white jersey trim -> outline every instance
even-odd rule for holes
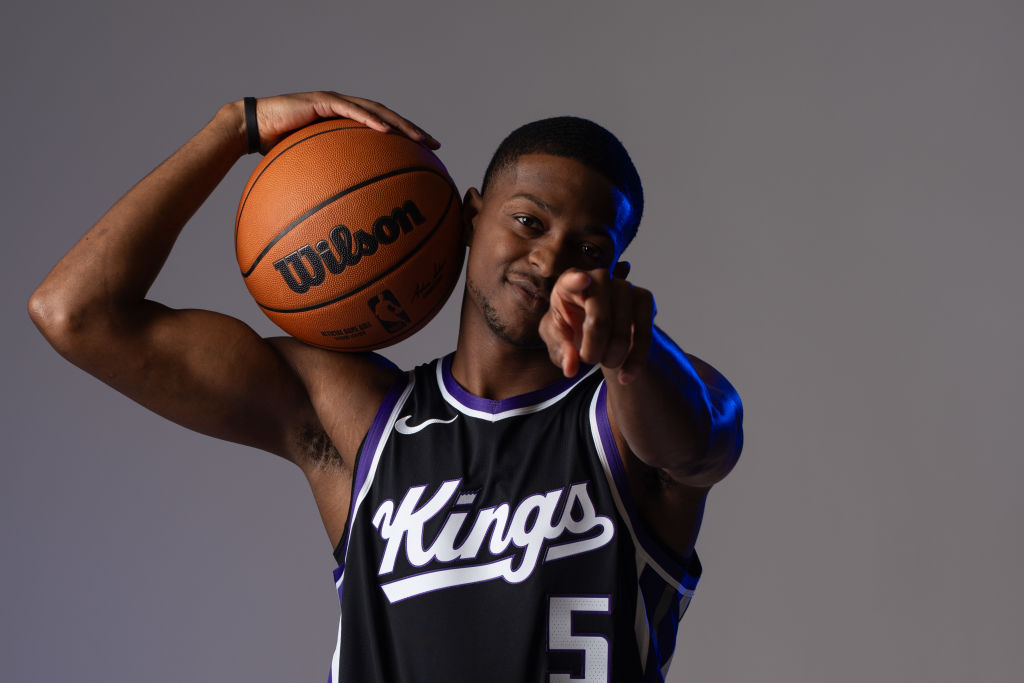
[[[439,389],[444,400],[458,411],[468,416],[491,422],[495,422],[520,415],[525,415],[541,411],[559,402],[567,395],[582,381],[598,370],[599,366],[595,365],[585,373],[577,377],[567,388],[546,400],[535,404],[517,407],[496,412],[490,412],[471,408],[462,402],[449,391],[445,384],[443,372],[443,363],[440,359],[436,364],[436,377]],[[514,403],[514,399],[508,399],[509,402]],[[494,403],[502,403],[498,401]]]

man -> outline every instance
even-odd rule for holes
[[[641,219],[642,194],[633,164],[614,136],[588,121],[566,118],[530,125],[510,136],[495,155],[480,191],[469,189],[463,205],[469,256],[457,348],[452,355],[404,375],[378,355],[328,352],[288,338],[262,339],[240,321],[210,311],[170,309],[144,298],[183,226],[246,149],[248,132],[242,102],[225,105],[195,137],[127,193],[54,268],[29,301],[31,318],[63,356],[157,413],[196,431],[277,453],[302,468],[337,556],[342,618],[331,676],[333,681],[661,680],[671,658],[677,626],[701,571],[693,549],[708,489],[732,469],[742,448],[741,405],[733,388],[712,366],[684,353],[653,324],[654,298],[627,281],[628,265],[619,259]],[[378,103],[335,93],[305,93],[258,100],[258,145],[264,152],[288,132],[321,118],[344,116],[381,131],[394,130],[435,149],[438,143],[420,128]]]

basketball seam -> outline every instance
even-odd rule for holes
[[[240,205],[235,225],[236,234],[241,217],[250,195],[264,173],[279,159],[288,151],[294,147],[302,143],[315,137],[329,133],[345,130],[361,129],[370,130],[367,126],[357,125],[332,128],[309,135],[301,139],[296,141],[273,156],[261,170],[249,186],[244,196]]]
[[[329,300],[315,305],[298,308],[279,309],[266,306],[257,300],[257,304],[266,311],[278,313],[301,313],[319,309],[345,299],[373,285],[404,264],[419,251],[413,249],[386,270],[378,274],[375,278],[364,283],[355,288]],[[439,229],[450,210],[454,199],[457,195],[453,186],[449,185],[451,191],[444,211],[438,220],[423,239],[424,244]]]
[[[346,195],[382,180],[407,173],[420,172],[426,172],[431,173],[443,179],[454,195],[455,189],[451,182],[444,173],[428,166],[416,166],[397,169],[369,179],[352,186],[325,200],[309,209],[288,225],[263,248],[249,269],[242,272],[243,278],[248,278],[254,271],[270,250],[294,228],[315,213]]]

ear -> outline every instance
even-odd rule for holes
[[[464,242],[467,246],[471,246],[475,227],[475,222],[480,212],[482,205],[482,196],[475,187],[470,187],[464,195],[462,210],[463,230],[463,236]]]
[[[620,261],[615,264],[612,269],[612,277],[615,279],[619,279],[623,280],[627,279],[631,268],[629,261]]]

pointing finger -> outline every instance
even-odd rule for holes
[[[557,299],[564,299],[579,307],[583,307],[592,279],[587,272],[571,270],[562,274],[557,280],[552,290],[551,297],[553,302]]]
[[[579,356],[577,348],[577,334],[574,328],[579,326],[572,319],[574,313],[570,310],[563,310],[560,305],[553,305],[541,320],[539,332],[547,347],[550,360],[561,369],[566,377],[574,376],[578,370],[579,362]]]

